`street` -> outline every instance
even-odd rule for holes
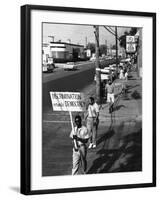
[[[63,91],[72,92],[78,92],[80,91],[88,85],[92,83],[93,81],[95,72],[94,63],[87,63],[82,67],[80,68],[75,71],[65,71],[62,69],[61,69],[56,73],[50,74],[49,78],[45,76],[43,79],[43,113],[47,113],[52,111],[52,107],[49,93],[50,91],[54,91],[65,92]]]
[[[136,72],[131,72],[130,77],[127,83],[127,91],[125,95],[121,95],[119,89],[117,89],[115,106],[112,114],[109,114],[107,105],[105,101],[102,103],[100,111],[100,122],[98,130],[97,147],[96,149],[88,150],[87,159],[88,165],[87,170],[87,174],[99,173],[103,173],[137,171],[142,171],[142,99],[141,95],[142,91],[142,81],[137,78]],[[45,76],[43,80],[43,125],[42,123],[43,130],[42,137],[43,141],[42,148],[42,176],[71,175],[72,163],[72,142],[69,136],[71,128],[69,113],[65,112],[53,112],[49,95],[49,91],[76,91],[84,93],[87,99],[90,96],[95,96],[95,82],[93,81],[94,73],[94,66],[90,63],[88,67],[76,71],[66,72],[55,77],[54,75]],[[118,78],[115,82],[119,83]],[[83,113],[79,114],[83,117]],[[74,116],[77,113],[73,113]]]

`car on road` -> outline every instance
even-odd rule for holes
[[[54,64],[43,64],[43,72],[53,72],[54,68],[55,68]]]
[[[63,69],[66,70],[76,70],[77,68],[77,64],[76,66],[74,62],[66,62],[68,63],[64,64]]]
[[[43,61],[42,67],[42,71],[45,72],[53,72],[53,71],[55,67],[55,65],[53,61],[53,60],[54,59],[49,57],[46,61]]]

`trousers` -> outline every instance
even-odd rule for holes
[[[86,125],[89,132],[90,136],[89,142],[95,144],[96,145],[97,131],[98,125],[98,121],[96,121],[96,118],[92,117],[88,117],[87,120],[87,125]]]
[[[114,94],[112,93],[108,93],[107,98],[107,102],[112,103],[114,103]]]
[[[72,175],[76,175],[79,174],[79,173],[80,167],[83,173],[84,174],[85,174],[87,167],[87,159],[86,161],[87,150],[86,145],[81,145],[78,150],[79,151],[75,151],[74,147],[73,149],[72,160],[73,160]]]

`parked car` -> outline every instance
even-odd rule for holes
[[[43,72],[53,72],[53,71],[55,67],[54,63],[50,64],[47,63],[43,64]]]
[[[103,68],[105,69],[100,69],[101,82],[105,80],[106,81],[110,80],[108,79],[112,80],[112,75],[110,69],[107,67]],[[96,82],[96,73],[94,79]]]
[[[46,61],[43,61],[42,70],[44,72],[53,72],[53,71],[55,67],[55,65],[53,61],[53,60],[54,59],[49,57]]]
[[[117,68],[116,64],[111,64],[113,65],[109,65],[109,67],[111,71],[112,76],[114,80],[118,77],[118,66]]]
[[[76,70],[77,68],[77,64],[76,66],[74,62],[68,62],[64,65],[63,69],[64,67],[64,70]]]

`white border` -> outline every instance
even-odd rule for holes
[[[152,69],[152,18],[148,17],[136,17],[116,15],[96,14],[63,12],[53,11],[45,11],[35,10],[31,12],[31,117],[32,115],[31,122],[31,190],[40,190],[64,188],[83,187],[102,186],[131,184],[152,183],[152,80],[151,82]],[[105,25],[106,23],[110,25],[123,26],[143,27],[143,41],[142,45],[143,49],[143,110],[143,134],[142,138],[143,144],[142,143],[143,150],[142,154],[143,164],[143,172],[122,173],[89,175],[83,176],[63,176],[43,177],[41,176],[42,168],[42,129],[42,90],[41,86],[42,84],[41,61],[41,41],[42,37],[41,24],[43,22],[48,22],[82,24],[92,24]]]

